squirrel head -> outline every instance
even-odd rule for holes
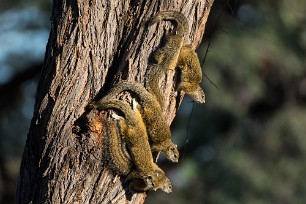
[[[179,152],[176,144],[172,143],[171,139],[169,142],[169,144],[167,148],[165,153],[167,158],[173,162],[178,162],[179,156]]]
[[[192,99],[198,103],[205,103],[205,94],[201,87],[199,86],[196,91],[192,92],[194,93],[189,93]]]

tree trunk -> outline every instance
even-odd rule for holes
[[[148,27],[147,21],[160,10],[179,10],[188,18],[190,25],[190,39],[195,48],[201,41],[207,19],[213,0],[208,1],[194,0],[163,1],[98,1],[94,0],[62,1],[55,0],[51,20],[52,26],[46,52],[43,68],[37,90],[35,108],[23,156],[17,193],[17,203],[144,203],[146,193],[137,193],[130,196],[126,193],[127,185],[122,179],[107,168],[103,147],[102,137],[99,133],[103,127],[103,121],[100,126],[90,127],[90,131],[78,135],[79,128],[83,129],[85,121],[83,118],[87,117],[90,124],[97,124],[89,120],[99,120],[95,113],[86,111],[85,107],[92,101],[101,97],[109,88],[113,84],[119,80],[126,79],[143,83],[146,76],[150,55],[160,44],[164,31],[164,25],[173,25],[169,23],[163,23]],[[183,96],[179,93],[174,97],[170,94],[175,82],[174,74],[169,74],[164,89],[167,107],[165,116],[169,125],[173,119]]]

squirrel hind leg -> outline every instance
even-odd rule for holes
[[[154,158],[155,163],[157,163],[160,153],[159,151],[157,152],[152,152],[153,160]]]

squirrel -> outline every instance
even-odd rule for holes
[[[181,71],[181,81],[179,85],[178,86],[178,91],[182,90],[191,96],[192,99],[199,103],[205,103],[205,94],[199,84],[201,83],[202,77],[202,72],[199,60],[197,55],[191,44],[187,45],[184,45],[181,49],[177,65]]]
[[[114,99],[118,94],[124,91],[129,91],[134,93],[139,97],[140,112],[147,130],[150,142],[152,152],[155,153],[163,152],[170,161],[174,162],[178,162],[179,156],[179,152],[176,144],[172,143],[170,128],[162,115],[162,111],[160,106],[154,95],[148,92],[142,84],[136,82],[128,81],[121,81],[114,86],[105,97],[100,100],[100,102],[107,101]]]
[[[114,161],[111,162],[111,166],[118,174],[125,175],[129,173],[127,180],[131,180],[130,187],[137,191],[156,190],[160,188],[166,192],[170,192],[171,186],[170,180],[166,177],[164,172],[154,163],[145,126],[138,111],[133,111],[128,104],[116,99],[110,100],[112,101],[92,102],[89,106],[90,108],[94,108],[98,110],[113,109],[120,110],[124,115],[124,120],[121,116],[118,120],[122,139],[125,142],[130,154],[130,157],[125,157],[125,150],[122,149],[120,138],[117,133],[115,124],[110,121],[106,122],[109,144],[109,153]],[[138,186],[139,181],[133,181],[134,179],[143,180],[145,184]],[[133,164],[137,169],[131,172]]]
[[[158,85],[158,80],[155,76],[159,76],[167,70],[175,70],[175,68],[179,68],[181,71],[181,84],[179,84],[178,89],[179,91],[183,91],[191,96],[194,101],[201,103],[205,103],[205,96],[204,92],[199,85],[202,79],[202,72],[198,57],[194,49],[190,43],[188,37],[189,27],[188,22],[186,18],[182,13],[175,11],[161,11],[155,16],[150,20],[149,24],[152,25],[162,20],[169,20],[177,22],[176,34],[167,33],[165,37],[166,39],[164,45],[153,53],[153,57],[159,67],[154,64],[151,68],[154,68],[150,72],[147,81],[147,87],[150,93],[154,94],[159,102],[163,107],[164,99],[160,93]]]

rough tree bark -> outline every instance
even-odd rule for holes
[[[21,165],[20,176],[17,192],[17,203],[144,203],[146,193],[139,193],[129,197],[125,191],[127,187],[124,181],[105,166],[103,150],[102,136],[97,134],[103,127],[103,122],[97,129],[96,134],[75,134],[76,127],[84,127],[82,118],[88,114],[84,108],[94,99],[101,97],[110,86],[121,79],[135,80],[143,84],[147,71],[150,55],[160,44],[164,31],[164,25],[170,26],[173,24],[164,22],[150,27],[145,22],[160,10],[178,10],[188,17],[190,25],[190,39],[195,47],[200,43],[213,0],[204,1],[200,0],[152,1],[123,1],[119,0],[111,1],[82,0],[74,1],[68,0],[64,1],[54,0],[53,12],[51,17],[52,25],[46,52],[43,68],[37,90],[34,114],[29,131]],[[165,116],[169,125],[174,117],[182,98],[182,94],[173,95],[173,88],[176,82],[176,74],[168,72],[164,89],[167,100],[167,108]]]

